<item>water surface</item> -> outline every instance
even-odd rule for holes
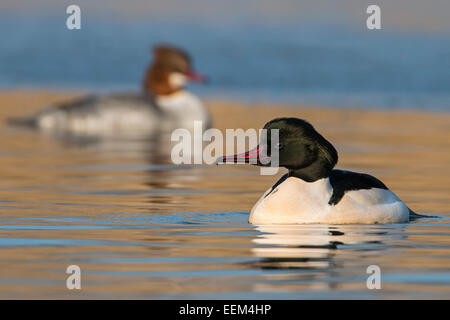
[[[433,144],[408,138],[410,144],[401,149],[401,143],[371,140],[367,136],[381,134],[375,130],[366,129],[366,147],[351,138],[341,138],[346,130],[349,137],[356,137],[351,128],[340,126],[333,136],[338,142],[338,149],[345,154],[342,161],[347,168],[371,172],[384,180],[413,208],[422,213],[437,215],[441,218],[425,219],[406,224],[362,226],[358,225],[252,226],[247,223],[249,209],[260,195],[277,177],[261,177],[256,168],[244,166],[176,166],[170,163],[163,140],[141,139],[130,141],[84,140],[61,140],[33,132],[3,127],[0,134],[1,145],[0,164],[2,178],[0,184],[0,298],[168,298],[221,299],[384,298],[450,298],[450,226],[448,187],[447,153],[438,154],[443,142]],[[66,267],[73,264],[80,266],[82,273],[82,291],[66,290]],[[382,290],[367,290],[368,265],[379,265],[382,273]],[[414,168],[404,165],[410,156],[423,166]],[[433,130],[448,130],[435,125]]]

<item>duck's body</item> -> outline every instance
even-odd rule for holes
[[[111,134],[118,135],[141,133],[151,133],[158,131],[172,130],[181,127],[191,129],[194,121],[202,121],[204,128],[210,127],[210,116],[199,98],[183,89],[187,81],[202,81],[203,77],[193,72],[190,59],[186,52],[180,49],[168,46],[159,46],[154,49],[154,60],[148,69],[144,80],[143,91],[139,93],[132,93],[101,95],[90,95],[60,104],[52,105],[30,117],[19,119],[11,119],[11,123],[28,125],[49,132],[64,133],[82,135],[107,135]]]
[[[251,211],[249,222],[255,224],[312,224],[316,223],[339,224],[352,224],[401,223],[409,221],[409,209],[394,193],[386,188],[363,186],[359,188],[344,190],[337,181],[328,177],[311,182],[307,182],[297,177],[289,177],[287,173],[275,186],[266,191],[254,206]],[[345,176],[349,183],[361,174],[348,171],[334,170],[330,175]],[[344,192],[343,196],[335,204],[336,194]]]
[[[205,107],[197,97],[186,91],[182,90],[167,96],[161,96],[153,97],[147,94],[139,93],[131,93],[90,96],[83,97],[69,102],[44,109],[36,115],[28,119],[22,119],[25,123],[48,132],[61,132],[81,135],[86,134],[116,134],[151,133],[157,130],[161,131],[172,130],[179,127],[188,128],[192,127],[195,120],[201,121],[208,127],[210,120]]]
[[[249,222],[255,224],[374,224],[401,223],[408,222],[410,218],[419,216],[411,211],[403,202],[378,179],[367,174],[334,169],[338,159],[337,152],[330,142],[323,137],[307,122],[301,119],[291,118],[279,118],[268,122],[264,127],[267,131],[267,139],[262,139],[261,144],[256,148],[243,154],[221,157],[218,162],[235,163],[242,162],[265,166],[274,163],[278,166],[288,168],[288,173],[284,176],[257,201],[250,213]],[[273,141],[271,130],[276,130],[278,139]],[[267,150],[266,155],[262,150]]]

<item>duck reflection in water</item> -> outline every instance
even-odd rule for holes
[[[251,263],[251,267],[265,269],[287,269],[332,271],[339,267],[343,267],[345,263],[345,254],[351,250],[362,256],[377,254],[385,247],[385,243],[406,238],[403,225],[338,225],[334,226],[326,225],[263,225],[255,227],[261,234],[253,240],[257,247],[252,248],[252,253],[260,259]]]

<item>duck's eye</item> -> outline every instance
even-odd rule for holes
[[[275,146],[276,149],[282,149],[284,145],[283,144],[279,142],[280,143],[276,143]]]

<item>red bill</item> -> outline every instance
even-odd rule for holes
[[[206,76],[195,72],[191,70],[186,73],[186,75],[189,81],[194,82],[200,82],[202,83],[207,82],[207,78]]]
[[[257,146],[257,147],[244,153],[234,155],[218,157],[215,164],[234,163],[247,163],[259,165],[265,165],[269,163],[270,159],[266,154],[263,154],[264,146]]]

